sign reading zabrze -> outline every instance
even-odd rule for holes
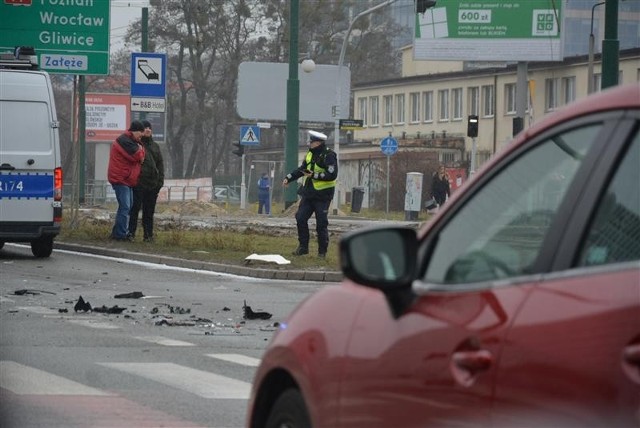
[[[48,72],[71,74],[109,74],[109,60],[110,0],[4,0],[0,5],[0,51],[12,50],[17,46],[33,46],[36,50],[40,67]]]

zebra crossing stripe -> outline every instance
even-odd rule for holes
[[[171,339],[161,336],[134,336],[135,339],[141,340],[146,342],[155,343],[164,346],[181,346],[185,347],[190,346],[197,346],[194,344],[189,342]]]
[[[38,369],[27,366],[11,361],[0,361],[0,388],[8,390],[18,395],[83,395],[88,396],[113,396],[113,394],[90,387]]]
[[[206,356],[218,359],[243,365],[252,367],[256,367],[260,364],[260,359],[258,359],[239,354],[206,354]]]
[[[171,363],[97,363],[100,365],[161,383],[209,399],[249,399],[252,384],[231,378],[204,371],[189,368]]]

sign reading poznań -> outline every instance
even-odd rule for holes
[[[438,0],[436,7],[429,9],[423,14],[417,14],[414,48],[414,58],[418,60],[506,61],[559,61],[563,59],[562,43],[560,30],[563,17],[562,1],[534,0]]]
[[[52,73],[81,74],[108,74],[109,66],[110,0],[0,0],[0,47],[0,51],[11,51],[17,46],[33,46],[36,50],[40,67]]]

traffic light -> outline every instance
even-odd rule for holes
[[[416,9],[417,13],[423,14],[425,13],[427,9],[434,7],[436,4],[436,0],[416,0]]]
[[[469,115],[468,117],[468,121],[467,136],[470,137],[477,137],[478,133],[478,116],[476,115]]]
[[[237,156],[242,157],[244,154],[244,145],[243,145],[239,143],[233,143],[234,146],[237,146],[237,149],[231,152]]]

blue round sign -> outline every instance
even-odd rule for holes
[[[398,149],[398,143],[396,139],[392,137],[386,137],[381,141],[380,146],[382,153],[386,155],[392,155],[396,153]]]

